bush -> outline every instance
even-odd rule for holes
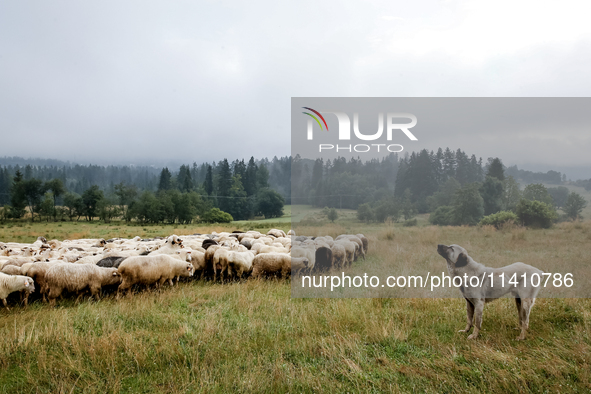
[[[285,202],[284,198],[280,194],[273,190],[268,188],[260,190],[257,194],[257,211],[263,214],[266,219],[271,218],[278,218],[284,215],[283,209]]]
[[[479,183],[474,183],[472,184],[466,185],[461,189],[457,190],[454,198],[453,207],[453,224],[460,225],[477,225],[484,215],[484,202],[479,192]]]
[[[480,221],[479,225],[493,225],[498,229],[504,224],[510,222],[518,222],[518,217],[515,213],[508,211],[501,211],[487,216],[486,216]]]
[[[370,204],[368,203],[363,203],[365,204],[360,204],[357,211],[357,216],[358,220],[365,222],[373,221],[374,219],[374,213],[372,208]]]
[[[327,216],[330,221],[333,222],[338,219],[338,213],[335,208],[331,208],[328,212],[328,214]]]
[[[415,217],[414,219],[410,219],[405,221],[403,224],[404,227],[409,227],[416,226],[417,224],[417,220]]]
[[[551,227],[552,223],[557,217],[557,215],[553,208],[547,203],[522,199],[516,208],[516,212],[519,219],[522,224],[529,227],[543,228],[547,228]]]
[[[574,220],[578,219],[581,215],[582,210],[587,206],[586,200],[580,195],[572,191],[568,196],[564,205],[564,210],[566,215],[570,218]]]
[[[430,223],[436,225],[443,225],[441,226],[449,225],[453,225],[453,207],[449,206],[439,206],[435,211],[430,214],[429,219]]]
[[[228,213],[221,210],[217,208],[212,208],[207,212],[203,215],[202,220],[208,223],[228,223],[233,221],[233,217]]]

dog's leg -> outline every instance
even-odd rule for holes
[[[469,332],[473,324],[474,306],[468,299],[466,299],[467,315],[467,324],[465,329],[457,331],[460,332]]]
[[[474,326],[474,330],[472,334],[468,336],[468,339],[475,339],[478,337],[481,327],[483,310],[485,302],[485,299],[472,299],[472,303],[474,304],[474,316],[473,320]]]
[[[522,300],[522,314],[521,334],[515,340],[524,340],[526,336],[526,332],[529,327],[529,317],[531,309],[535,302],[535,298],[527,298]]]
[[[516,296],[515,301],[516,305],[519,319],[519,325],[516,329],[520,330],[522,327],[523,322],[522,305],[521,298],[517,297]]]

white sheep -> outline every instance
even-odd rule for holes
[[[122,282],[118,289],[117,298],[125,291],[129,289],[135,284],[140,284],[149,285],[156,284],[158,287],[167,281],[172,285],[172,280],[177,276],[192,276],[194,271],[192,264],[181,260],[170,255],[156,255],[154,256],[135,256],[129,257],[120,264],[118,271],[122,278]],[[131,291],[129,291],[127,296],[131,296]]]
[[[6,298],[13,292],[18,291],[27,290],[29,293],[34,291],[34,281],[30,277],[19,275],[8,275],[0,272],[0,298],[7,310],[11,310],[10,309],[7,304]]]
[[[109,268],[99,267],[95,265],[85,264],[80,265],[76,264],[63,263],[54,265],[48,269],[45,275],[46,286],[50,289],[48,295],[50,305],[54,306],[56,298],[60,296],[64,290],[77,293],[78,297],[77,301],[81,298],[85,290],[89,290],[92,296],[99,300],[100,291],[103,286],[117,284],[121,282],[121,277],[116,268]]]
[[[233,269],[236,273],[237,277],[240,279],[244,273],[248,273],[252,270],[254,257],[255,257],[254,253],[249,251],[243,252],[230,251],[227,256],[228,268],[228,275],[231,275]]]
[[[294,258],[287,254],[275,253],[263,253],[256,255],[253,261],[252,277],[257,278],[264,274],[273,274],[280,273],[283,278],[292,273],[292,261],[297,270],[308,267],[308,262],[307,258]]]

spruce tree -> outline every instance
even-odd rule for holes
[[[212,195],[214,186],[213,183],[213,178],[212,167],[209,165],[207,165],[207,170],[204,183],[204,188],[206,192],[208,195]]]
[[[161,172],[160,177],[158,188],[158,191],[165,190],[170,190],[172,186],[172,184],[171,180],[172,176],[170,172],[166,166],[165,168],[163,168]]]

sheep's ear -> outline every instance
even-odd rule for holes
[[[115,276],[119,275],[118,274],[117,270],[116,272],[115,270],[112,275]]]
[[[458,257],[455,264],[455,267],[462,267],[467,265],[468,263],[468,259],[466,254],[462,252]]]
[[[30,285],[29,284],[28,280],[25,280],[25,283],[24,283],[26,287]]]

